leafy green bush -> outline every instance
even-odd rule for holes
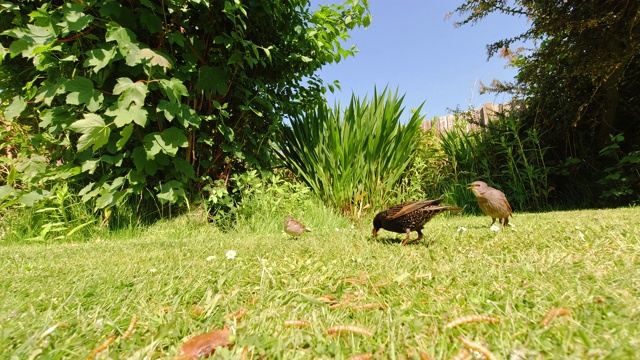
[[[618,134],[611,137],[611,144],[600,151],[600,154],[613,160],[613,165],[604,170],[605,176],[598,181],[598,184],[602,186],[602,193],[600,197],[603,202],[608,205],[618,205],[632,203],[640,204],[640,151],[634,151],[627,154],[621,150],[621,145],[625,139],[624,134]]]
[[[334,110],[322,104],[302,116],[292,118],[289,126],[283,127],[283,137],[279,144],[279,153],[285,164],[323,200],[345,213],[354,214],[364,197],[370,205],[380,207],[396,197],[394,189],[404,175],[418,144],[415,138],[423,118],[420,114],[421,107],[412,113],[406,124],[400,124],[403,111],[402,104],[403,98],[385,89],[381,94],[375,91],[371,100],[365,99],[361,100],[353,95],[347,108],[343,111],[338,104]]]
[[[10,164],[11,181],[0,183],[13,200],[24,203],[21,196],[37,191],[42,200],[54,184],[63,180],[96,210],[106,210],[131,199],[163,204],[188,205],[205,186],[219,179],[229,179],[231,174],[270,164],[272,155],[269,143],[274,139],[283,116],[293,116],[324,100],[325,86],[315,73],[325,64],[339,61],[356,52],[341,46],[349,30],[369,23],[370,18],[365,3],[352,2],[323,6],[312,12],[308,1],[196,1],[130,2],[88,0],[76,2],[13,2],[0,5],[0,73],[15,76],[11,82],[23,85],[8,90],[13,97],[2,113],[9,124],[31,124],[28,136],[40,140],[47,151],[22,154]]]

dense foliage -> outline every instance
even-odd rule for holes
[[[2,96],[6,103],[3,124],[7,130],[0,133],[7,146],[3,148],[3,161],[12,164],[3,168],[0,195],[5,205],[16,202],[26,204],[51,196],[54,184],[69,182],[78,190],[82,201],[91,203],[98,209],[107,209],[130,198],[140,202],[150,200],[173,204],[188,203],[206,185],[220,180],[224,186],[233,172],[269,165],[271,159],[271,144],[283,117],[297,115],[323,101],[325,86],[315,73],[322,66],[354,54],[354,50],[341,47],[350,29],[370,23],[366,2],[348,1],[341,5],[320,6],[313,12],[307,0],[268,1],[176,0],[132,2],[86,0],[82,1],[37,1],[1,2],[0,7],[0,53],[2,74],[10,74],[11,83],[3,82]]]
[[[385,89],[381,94],[375,91],[371,99],[361,99],[353,95],[348,106],[344,110],[338,105],[333,109],[323,104],[301,117],[291,118],[290,126],[283,128],[283,138],[279,145],[280,153],[284,162],[299,178],[303,180],[325,201],[346,213],[357,214],[363,204],[375,205],[378,209],[396,198],[395,190],[407,167],[418,145],[414,140],[424,117],[420,113],[421,107],[413,111],[406,123],[402,117],[404,109],[402,105],[403,98]]]
[[[623,204],[640,201],[640,71],[640,2],[632,0],[594,0],[579,2],[572,1],[506,0],[470,0],[458,7],[456,11],[466,17],[458,25],[476,22],[494,11],[532,19],[529,31],[512,38],[501,40],[488,46],[490,56],[499,52],[512,58],[512,63],[520,69],[516,84],[500,84],[493,88],[515,90],[524,95],[526,106],[520,117],[525,127],[539,131],[542,147],[548,148],[544,159],[552,171],[549,187],[561,195],[558,200],[572,205]],[[534,49],[509,49],[523,40],[535,41]]]

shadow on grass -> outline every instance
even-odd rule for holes
[[[374,238],[369,235],[368,240],[377,242],[386,245],[400,245],[406,237],[397,237],[379,236]],[[417,241],[415,235],[412,238],[413,241],[406,244],[407,247],[412,246],[420,245],[429,246],[432,244],[433,240],[428,238],[425,236],[419,241]]]

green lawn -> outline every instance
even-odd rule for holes
[[[459,335],[485,346],[499,359],[633,359],[640,351],[640,208],[518,214],[510,221],[516,226],[499,232],[489,230],[489,217],[439,215],[425,227],[426,242],[400,247],[402,237],[382,230],[378,239],[370,239],[370,219],[364,226],[365,238],[343,218],[304,216],[299,218],[314,230],[294,240],[280,230],[280,219],[258,220],[228,234],[184,217],[155,225],[134,236],[98,235],[83,242],[0,244],[0,358],[85,359],[113,334],[116,340],[95,357],[99,359],[174,358],[183,343],[193,336],[228,326],[234,334],[235,346],[217,349],[215,358],[241,358],[244,349],[250,358],[289,359],[346,358],[355,354],[373,354],[374,358],[450,358],[463,348]],[[446,330],[447,321],[473,313],[498,318],[500,323],[470,323]],[[351,332],[332,337],[323,331],[335,325],[355,325],[373,333],[372,337]],[[539,324],[551,308],[566,308],[572,315],[557,317],[545,329]],[[283,326],[286,320],[305,320],[311,325],[303,328]],[[248,312],[240,319],[224,317],[244,307]],[[122,338],[135,314],[137,320],[132,335]],[[323,302],[323,298],[334,297],[339,306]],[[228,249],[237,252],[234,259],[225,258]],[[357,309],[363,303],[379,308]]]

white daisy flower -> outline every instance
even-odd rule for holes
[[[206,261],[211,261],[216,259],[216,256],[214,255],[210,256],[209,255],[206,259]]]
[[[233,259],[235,258],[237,254],[236,251],[232,250],[228,250],[225,255],[227,259]]]
[[[463,232],[467,231],[467,228],[462,226],[460,226],[457,230],[457,232]]]
[[[491,231],[500,231],[500,227],[496,225],[492,225],[490,228]]]

